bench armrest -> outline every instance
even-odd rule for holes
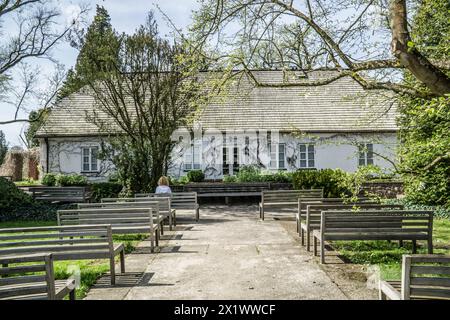
[[[379,286],[380,293],[383,293],[388,299],[393,300],[401,300],[401,293],[392,286],[389,282],[381,280]]]

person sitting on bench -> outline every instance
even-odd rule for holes
[[[171,190],[169,186],[169,181],[167,177],[162,175],[158,181],[158,186],[155,191],[156,194],[166,194],[164,193],[170,194],[171,192]]]

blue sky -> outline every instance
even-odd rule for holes
[[[153,10],[155,11],[161,34],[170,34],[170,28],[157,9],[157,5],[176,24],[177,28],[185,28],[191,23],[192,10],[196,9],[198,5],[196,0],[96,0],[98,1],[59,0],[59,5],[62,13],[68,18],[77,8],[81,4],[88,4],[91,10],[88,16],[88,21],[92,21],[95,11],[96,4],[100,4],[106,8],[110,14],[113,27],[120,32],[132,33],[140,24],[144,23],[148,11]],[[77,57],[77,51],[66,44],[61,44],[53,49],[53,56],[60,62],[64,64],[67,69],[74,65]],[[0,126],[0,128],[5,134],[10,146],[21,145],[19,137],[20,132],[24,129],[24,124],[20,123]],[[13,118],[14,109],[10,105],[0,102],[0,120],[8,120]],[[29,62],[34,66],[39,66],[43,73],[50,71],[50,65],[47,61],[40,59],[35,59]],[[7,21],[4,26],[4,33],[7,34],[9,27]]]

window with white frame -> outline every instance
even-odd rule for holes
[[[200,162],[201,152],[201,140],[196,140],[188,147],[187,147],[184,153],[184,170],[187,171],[201,169],[200,165],[201,161]]]
[[[313,144],[299,144],[299,167],[302,168],[314,168],[315,166],[315,149]]]
[[[82,150],[82,172],[97,172],[98,170],[98,147],[83,147]]]
[[[284,143],[278,145],[278,168],[281,169],[285,169],[286,167],[286,163],[285,159],[286,153],[286,147]]]
[[[358,165],[361,166],[365,166],[374,164],[373,159],[373,144],[365,143],[358,145]]]

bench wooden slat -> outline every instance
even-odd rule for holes
[[[417,266],[412,266],[411,269],[410,273],[413,274],[436,274],[434,275],[441,274],[450,275],[450,267],[442,266],[439,267],[435,266],[425,266],[415,265]]]
[[[410,296],[415,297],[427,298],[440,299],[446,299],[444,300],[450,299],[450,289],[442,288],[417,288],[411,287],[410,290]]]
[[[63,244],[87,243],[107,243],[107,239],[103,239],[99,238],[101,239],[66,239],[44,240],[28,241],[14,242],[10,242],[4,243],[0,242],[0,248],[6,247],[21,246],[42,245],[48,245],[52,244],[56,245]]]
[[[450,289],[450,278],[436,277],[411,277],[410,282],[411,285],[429,286],[440,287],[449,287]]]
[[[46,278],[45,279],[45,275],[31,275],[29,276],[10,277],[6,278],[0,278],[0,286],[4,285],[15,284],[29,283],[38,282],[44,282]]]
[[[45,271],[45,265],[40,264],[42,265],[31,265],[21,266],[5,267],[0,269],[0,275],[6,275],[23,273],[30,272],[41,272]]]

